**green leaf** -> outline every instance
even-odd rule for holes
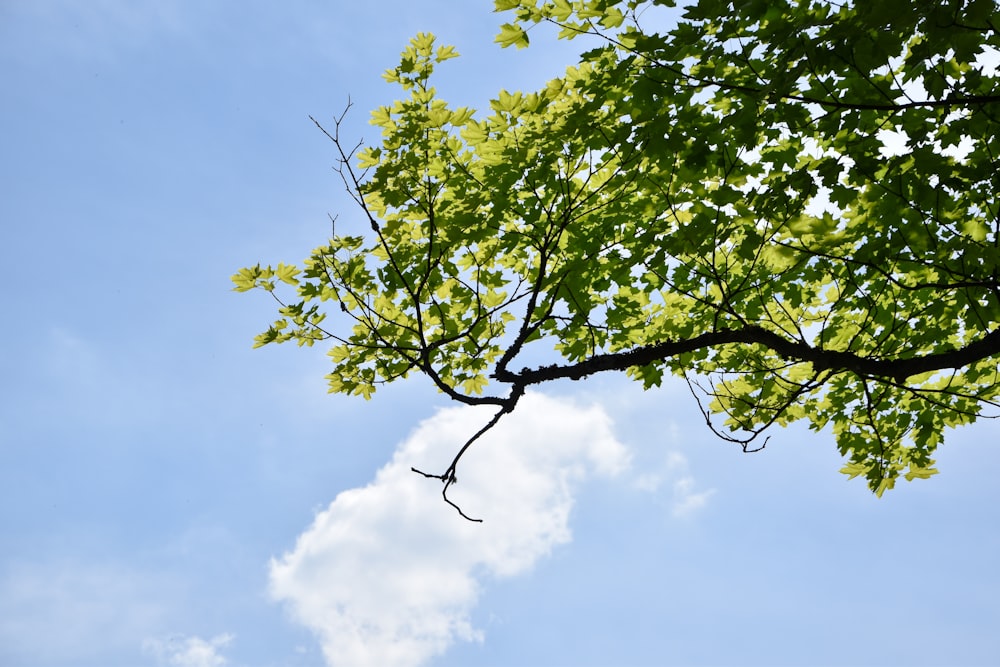
[[[911,466],[909,470],[905,475],[906,481],[911,481],[918,478],[923,479],[928,479],[933,475],[938,474],[939,471],[935,468],[929,467],[923,468]]]
[[[442,62],[449,59],[458,57],[459,55],[454,46],[441,46],[437,49],[436,56],[436,62]]]
[[[481,395],[488,385],[488,381],[484,376],[477,375],[465,380],[462,384],[462,388],[463,392],[469,395]]]
[[[499,44],[504,48],[514,45],[518,48],[523,48],[529,46],[529,40],[526,32],[519,26],[510,23],[506,23],[501,26],[500,32],[496,37],[494,41]]]
[[[491,309],[495,308],[503,304],[507,297],[507,292],[497,292],[492,289],[481,296],[481,301],[484,307]]]
[[[374,148],[367,148],[358,152],[358,166],[363,169],[367,169],[378,165],[380,161],[381,155],[380,149]]]
[[[241,269],[230,278],[235,286],[233,291],[244,292],[249,291],[255,287],[259,273],[259,265],[252,268],[245,268]]]
[[[977,242],[981,242],[986,240],[990,230],[988,226],[981,220],[972,219],[974,220],[968,220],[962,223],[962,232],[967,235]]]
[[[279,263],[274,273],[276,277],[286,284],[293,285],[298,285],[297,277],[300,271],[293,265],[286,265],[282,263]]]

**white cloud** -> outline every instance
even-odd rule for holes
[[[679,518],[689,516],[703,507],[711,496],[715,494],[715,489],[709,489],[695,493],[695,483],[692,477],[686,475],[673,483],[673,501],[671,511],[672,515]]]
[[[672,516],[679,518],[690,516],[706,505],[709,499],[715,494],[715,489],[697,490],[697,485],[689,470],[688,459],[679,451],[668,451],[659,470],[648,471],[636,477],[634,484],[640,490],[652,493],[658,492],[669,479],[672,493],[670,503]]]
[[[148,639],[143,643],[143,647],[146,652],[156,657],[161,663],[176,667],[221,667],[227,664],[227,659],[218,652],[231,643],[234,638],[232,634],[222,634],[207,640],[194,636],[187,637],[179,636],[166,639]]]
[[[167,639],[142,639],[161,635],[163,629],[176,623],[176,610],[184,607],[189,600],[184,579],[173,575],[136,569],[122,562],[93,562],[81,560],[40,561],[29,563],[0,563],[0,665],[44,664],[57,665],[136,664],[143,653],[155,659],[157,663],[171,667],[221,667],[227,664],[220,651],[234,639],[232,635],[225,634],[206,640],[196,637],[175,636]]]
[[[286,602],[294,618],[317,634],[329,665],[417,665],[445,651],[455,640],[482,641],[483,635],[471,625],[470,614],[480,591],[478,576],[512,576],[526,571],[555,547],[572,539],[568,523],[575,487],[591,474],[615,475],[628,465],[628,452],[612,435],[610,420],[600,407],[586,407],[529,393],[514,412],[469,450],[461,464],[450,497],[471,515],[485,518],[482,524],[466,522],[441,500],[439,483],[414,474],[410,466],[441,473],[463,441],[490,418],[489,409],[449,408],[423,423],[399,448],[371,485],[342,492],[299,538],[294,549],[271,563],[271,588],[274,598]]]

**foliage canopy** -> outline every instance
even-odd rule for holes
[[[421,372],[457,402],[497,405],[495,420],[513,409],[529,385],[622,370],[648,388],[672,374],[686,377],[706,416],[720,415],[730,438],[747,448],[768,427],[805,419],[813,429],[831,429],[850,476],[863,476],[878,495],[904,478],[929,477],[943,429],[973,422],[998,406],[1000,337],[1000,89],[997,76],[1000,10],[993,0],[834,2],[827,0],[701,0],[679,8],[670,0],[495,0],[507,18],[496,40],[504,46],[526,47],[535,24],[555,23],[566,40],[585,35],[598,46],[536,93],[500,91],[486,115],[445,103],[432,86],[434,67],[458,54],[426,33],[415,37],[385,79],[403,88],[404,98],[371,114],[382,141],[356,151],[343,143],[337,126],[327,133],[339,150],[340,170],[370,233],[333,236],[300,266],[246,267],[233,277],[237,291],[263,288],[280,300],[280,317],[255,343],[332,341],[330,391],[370,397],[379,385]],[[295,298],[279,297],[281,282],[295,287]],[[451,485],[460,454],[440,479]]]

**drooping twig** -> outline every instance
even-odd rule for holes
[[[443,480],[442,498],[450,505],[465,519],[472,522],[480,522],[484,520],[469,516],[454,502],[447,496],[449,487],[457,482],[456,472],[458,463],[468,449],[482,436],[494,427],[504,415],[512,411],[516,403],[523,394],[523,389],[511,394],[505,403],[484,426],[467,440],[455,456],[445,472],[440,474],[428,473],[411,466],[412,471],[428,478]]]

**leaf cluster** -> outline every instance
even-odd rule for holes
[[[233,277],[238,291],[293,285],[297,293],[257,343],[332,341],[330,391],[371,396],[378,386],[419,371],[455,400],[511,411],[528,385],[622,370],[649,388],[671,373],[687,377],[710,426],[721,416],[721,434],[746,448],[767,428],[803,419],[834,434],[849,476],[863,476],[878,495],[903,478],[928,477],[945,428],[973,422],[998,405],[997,356],[1000,351],[1000,206],[996,201],[1000,150],[1000,11],[991,0],[843,3],[814,0],[702,0],[680,7],[667,0],[495,0],[508,19],[496,39],[503,46],[526,47],[535,24],[555,23],[564,39],[590,34],[601,42],[538,92],[501,91],[484,112],[447,104],[431,85],[435,66],[458,55],[426,33],[413,38],[397,66],[383,75],[405,95],[370,116],[382,135],[377,145],[350,150],[332,130],[343,178],[358,205],[358,230],[317,248],[301,267],[245,268]],[[328,312],[339,321],[324,329]],[[453,482],[454,465],[441,479]]]

